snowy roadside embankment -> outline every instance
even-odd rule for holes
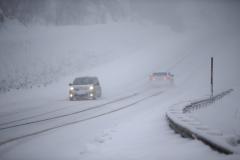
[[[138,35],[148,36],[149,32],[140,27],[136,28],[133,24],[123,24],[119,25],[113,24],[104,25],[84,26],[39,26],[35,25],[26,27],[14,21],[9,21],[0,31],[0,57],[1,61],[0,66],[0,92],[5,92],[11,90],[26,88],[42,87],[54,83],[63,77],[84,71],[86,69],[93,68],[97,66],[119,58],[120,57],[132,52],[135,48],[136,39],[134,38]],[[127,38],[125,35],[131,35],[132,39]],[[123,31],[122,27],[129,28]]]
[[[33,26],[25,27],[18,25],[14,27],[10,25],[10,27],[0,30],[0,57],[1,61],[0,66],[0,92],[8,91],[13,89],[17,89],[37,87],[41,87],[55,82],[64,76],[81,71],[92,66],[95,66],[104,62],[108,61],[112,58],[109,51],[102,49],[96,50],[89,47],[89,48],[84,47],[94,36],[94,27],[90,29],[86,29],[82,27],[73,26],[69,27],[55,27]],[[88,30],[89,36],[84,36],[84,30]]]
[[[239,90],[234,90],[231,94],[218,101],[217,101],[210,106],[199,110],[196,112],[190,112],[189,114],[193,116],[201,122],[201,123],[206,124],[210,127],[213,128],[219,129],[226,137],[226,141],[232,145],[238,147],[238,151],[240,151],[240,117],[239,96]]]
[[[197,112],[201,110],[200,108],[207,106],[211,107],[223,99],[224,96],[232,92],[234,90],[229,90],[216,95],[211,98],[207,98],[200,100],[192,102],[186,102],[177,104],[173,106],[167,111],[166,116],[170,126],[172,128],[179,133],[184,137],[189,137],[200,140],[207,144],[213,148],[221,152],[228,154],[235,153],[239,153],[240,149],[238,137],[233,137],[231,138],[223,132],[215,125],[208,125],[219,120],[218,119],[214,112],[209,113],[209,116],[204,116],[201,113],[198,117],[194,116]],[[199,119],[205,119],[204,123]],[[212,117],[207,119],[203,117]],[[219,110],[216,107],[215,110]],[[221,116],[224,115],[222,112]],[[237,120],[235,118],[235,123]],[[213,117],[214,114],[214,119]]]

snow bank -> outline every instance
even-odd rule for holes
[[[208,107],[201,109],[196,112],[191,112],[190,114],[194,117],[198,119],[201,123],[206,124],[210,127],[216,129],[220,130],[226,137],[226,141],[232,145],[237,146],[235,147],[240,146],[240,109],[238,105],[239,103],[239,90],[237,90],[233,92],[228,96],[219,101],[217,101],[212,105]]]
[[[178,133],[179,133],[184,137],[190,137],[196,139],[198,139],[212,147],[214,149],[226,154],[239,153],[238,138],[236,137],[232,137],[230,139],[229,135],[223,132],[218,128],[214,125],[209,126],[208,124],[214,123],[218,122],[219,118],[211,117],[214,115],[213,112],[209,114],[211,118],[205,119],[206,116],[194,116],[194,114],[199,114],[198,111],[206,107],[211,107],[211,103],[217,102],[221,100],[228,94],[232,92],[232,90],[228,90],[217,95],[211,98],[204,99],[199,101],[187,102],[177,104],[170,107],[166,114],[170,127],[174,129]],[[232,122],[238,123],[236,119],[235,118]],[[230,112],[234,111],[231,108],[229,111]],[[198,119],[204,119],[205,123],[201,120]],[[223,113],[220,117],[222,118]],[[229,132],[229,127],[228,130]]]

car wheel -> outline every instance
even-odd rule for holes
[[[99,99],[102,95],[102,94],[101,89],[97,96]]]
[[[74,100],[74,97],[69,97],[69,100],[72,101]]]
[[[92,97],[92,100],[96,100],[97,99],[95,95]]]

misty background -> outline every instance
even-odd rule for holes
[[[185,49],[175,54],[180,56],[197,49],[199,53],[211,54],[219,52],[231,52],[235,55],[234,64],[238,62],[239,55],[237,46],[239,46],[240,11],[240,1],[236,0],[184,0],[180,1],[176,0],[43,0],[39,1],[27,0],[0,0],[0,91],[4,92],[12,89],[29,88],[36,86],[45,86],[57,80],[61,77],[69,74],[81,71],[87,68],[111,61],[118,58],[141,50],[142,54],[147,54],[151,52],[156,52],[161,59],[161,54],[157,53],[159,48],[165,46],[177,49],[178,45],[183,45]],[[222,44],[226,44],[233,45],[233,47],[218,47]]]

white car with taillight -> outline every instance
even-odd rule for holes
[[[156,72],[152,73],[149,77],[150,81],[155,84],[164,85],[168,85],[166,84],[170,85],[173,85],[174,83],[174,75],[169,72]]]

